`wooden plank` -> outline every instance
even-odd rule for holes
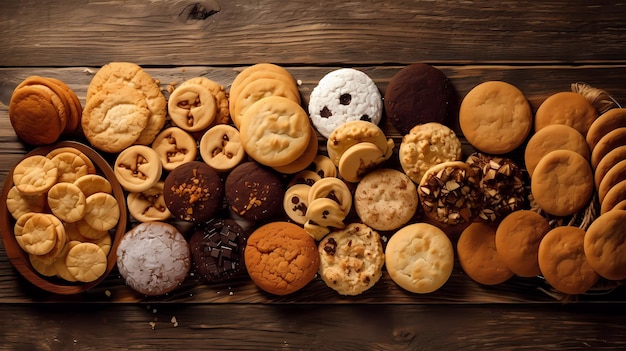
[[[240,65],[269,61],[283,64],[338,65],[348,63],[361,65],[405,63],[423,61],[439,64],[534,63],[624,63],[622,44],[626,36],[623,20],[626,16],[626,6],[619,1],[505,1],[496,6],[489,0],[462,1],[410,0],[385,2],[375,1],[333,1],[311,2],[274,0],[259,2],[205,0],[201,1],[133,0],[121,2],[104,1],[88,2],[78,0],[41,3],[35,0],[3,1],[0,8],[0,66],[98,66],[113,60],[131,61],[144,65]]]
[[[367,306],[363,305],[330,306],[290,305],[271,306],[255,305],[106,305],[93,304],[77,306],[64,304],[13,305],[1,304],[0,311],[4,317],[0,323],[0,338],[3,348],[11,350],[63,350],[68,349],[147,350],[240,350],[244,349],[267,350],[455,350],[463,349],[494,350],[623,350],[626,346],[626,324],[623,314],[607,305],[557,306],[533,305],[528,306],[486,305]]]

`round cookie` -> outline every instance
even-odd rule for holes
[[[278,71],[272,70],[265,70],[257,68],[252,73],[253,67],[251,66],[236,77],[231,86],[229,95],[233,102],[238,100],[240,94],[247,85],[252,82],[259,79],[272,79],[280,81],[286,84],[290,89],[294,90],[294,94],[298,99],[300,103],[299,92],[297,88],[297,83],[293,77],[289,72],[278,66]],[[261,67],[263,64],[259,64]]]
[[[613,166],[606,174],[601,181],[598,188],[597,187],[599,201],[602,202],[604,199],[608,191],[609,191],[617,184],[622,181],[626,180],[626,158]]]
[[[163,193],[165,204],[173,216],[185,221],[194,222],[203,222],[213,217],[221,207],[225,189],[223,181],[218,173],[204,162],[196,161],[192,161],[181,165],[168,174],[164,182]]]
[[[403,136],[399,149],[399,158],[403,171],[416,183],[420,182],[424,174],[430,167],[444,162],[455,161],[460,161],[462,152],[461,143],[454,131],[442,124],[434,122],[420,124],[410,129],[408,133]]]
[[[479,182],[483,197],[482,205],[478,215],[478,219],[487,223],[499,221],[507,215],[522,208],[524,204],[526,196],[526,192],[522,178],[522,171],[513,160],[504,157],[487,155],[478,152],[470,155],[466,161],[480,178]]]
[[[282,209],[282,205],[285,191],[280,178],[276,173],[262,166],[255,162],[244,162],[231,171],[227,177],[225,184],[225,192],[226,202],[230,209],[240,216],[250,221],[260,221],[271,217],[279,213]]]
[[[25,158],[18,163],[13,169],[12,178],[14,184],[18,191],[25,195],[39,195],[48,191],[58,181],[58,169],[55,163],[50,159],[40,155],[33,155]]]
[[[597,190],[598,189],[602,180],[607,173],[611,169],[618,163],[626,159],[626,145],[622,145],[624,146],[619,146],[607,153],[598,163],[594,171],[594,182]]]
[[[588,162],[576,152],[568,150],[557,150],[549,153],[541,159],[536,168],[531,179],[531,191],[538,206],[549,214],[557,216],[568,216],[580,211],[591,199],[594,189],[593,174]]]
[[[584,239],[584,253],[591,266],[599,275],[607,279],[614,280],[621,280],[626,279],[626,230],[626,211],[622,210],[614,210],[601,215],[593,222],[587,230]]]
[[[224,86],[208,78],[204,77],[194,77],[182,83],[181,86],[188,84],[197,84],[202,86],[209,90],[212,94],[215,100],[216,105],[217,109],[216,114],[213,125],[222,124],[228,124],[230,120],[229,99]]]
[[[591,125],[587,133],[586,140],[589,146],[589,148],[593,150],[595,146],[600,140],[604,136],[617,128],[626,127],[626,108],[615,108],[609,110],[598,117]]]
[[[245,271],[244,261],[244,249],[247,236],[243,228],[232,219],[214,218],[196,227],[189,240],[190,249],[193,267],[199,276],[206,282],[216,282],[228,280]]]
[[[569,226],[562,226],[553,229],[548,232],[541,241],[538,252],[538,260],[541,272],[546,281],[554,288],[559,291],[568,294],[582,294],[589,290],[598,281],[599,276],[594,270],[586,258],[584,250],[584,243],[585,231],[577,227]]]
[[[244,253],[245,267],[250,277],[257,286],[268,293],[276,295],[287,295],[295,292],[303,288],[314,278],[320,265],[320,260],[315,242],[302,228],[295,224],[284,222],[271,222],[260,227],[252,232],[247,241]]]
[[[511,278],[514,274],[501,258],[502,254],[497,251],[495,241],[497,227],[483,223],[477,222],[469,225],[461,234],[457,243],[457,252],[460,264],[464,272],[473,280],[484,285],[494,285],[502,283]]]
[[[529,210],[520,210],[510,214],[501,221],[496,230],[496,237],[495,239],[496,249],[500,257],[508,268],[516,274],[522,277],[531,277],[541,274],[538,262],[538,249],[541,241],[545,235],[551,228],[547,220],[537,213]]]
[[[610,152],[618,147],[626,145],[626,127],[622,127],[614,130],[608,133],[600,139],[592,151],[591,158],[591,166],[595,169],[603,158]]]
[[[169,127],[157,134],[151,145],[158,155],[164,170],[171,171],[181,164],[195,160],[197,155],[197,149],[196,142],[192,135],[177,127]]]
[[[245,82],[251,77],[260,72],[269,72],[270,74],[279,75],[284,77],[288,77],[292,79],[294,85],[296,84],[295,80],[289,71],[282,67],[278,65],[271,63],[266,62],[262,62],[246,67],[239,73],[237,75],[231,84],[229,93],[232,100],[237,100],[239,91],[245,86]]]
[[[43,212],[46,206],[46,195],[45,193],[34,195],[26,195],[19,191],[16,186],[12,186],[7,195],[6,205],[9,212],[15,220],[19,219],[24,214],[32,212]]]
[[[620,182],[613,186],[613,188],[608,191],[604,199],[601,203],[601,214],[611,211],[617,204],[626,199],[626,180]]]
[[[128,210],[132,217],[138,221],[142,222],[159,221],[167,221],[172,215],[170,211],[166,206],[163,194],[164,186],[164,182],[158,181],[153,187],[142,192],[130,192],[127,196],[127,204]]]
[[[38,145],[51,144],[58,140],[66,128],[65,108],[60,98],[48,87],[41,85],[32,86],[28,85],[14,90],[9,103],[9,119],[12,127],[19,139],[31,145]]]
[[[277,172],[285,174],[293,174],[301,171],[305,169],[311,165],[317,156],[319,144],[317,136],[311,125],[311,131],[308,145],[305,151],[299,158],[292,162],[286,165],[282,166],[273,167]]]
[[[235,127],[224,124],[219,124],[212,127],[205,132],[200,141],[199,148],[200,154],[204,162],[219,172],[225,172],[231,170],[243,161],[245,153],[241,140],[239,132]]]
[[[320,259],[319,274],[322,280],[331,288],[341,295],[358,295],[366,291],[379,281],[382,275],[382,268],[385,262],[385,256],[379,234],[367,225],[360,223],[351,223],[343,229],[331,232],[320,241],[318,249]]]
[[[166,294],[174,290],[184,281],[191,267],[191,263],[189,246],[183,235],[172,225],[161,222],[150,222],[137,225],[125,234],[121,239],[117,248],[117,266],[120,273],[130,287],[140,293],[151,296]]]
[[[542,102],[535,114],[534,130],[537,131],[551,124],[564,124],[572,127],[578,131],[585,137],[590,127],[598,116],[598,112],[588,100],[581,94],[573,92],[559,92],[550,96]]]
[[[358,184],[354,196],[354,205],[358,216],[365,224],[376,230],[394,230],[399,228],[408,222],[416,212],[418,204],[418,197],[417,190],[415,185],[408,176],[401,172],[393,169],[380,169],[368,173]]]
[[[158,153],[153,149],[144,145],[133,145],[123,150],[117,157],[113,168],[116,179],[124,189],[130,192],[142,192],[152,187],[160,180],[163,169]]]
[[[245,85],[235,101],[231,96],[231,105],[230,105],[232,120],[237,122],[236,126],[240,127],[242,122],[246,118],[245,111],[256,102],[270,96],[280,96],[292,101],[297,105],[300,106],[300,99],[299,92],[295,86],[276,79],[265,78],[261,78],[250,82]]]
[[[590,158],[590,151],[586,141],[582,134],[572,127],[562,124],[553,124],[545,127],[535,133],[529,140],[524,152],[525,167],[531,177],[537,164],[545,155],[552,151],[559,150],[570,150],[578,153],[588,161]]]
[[[487,81],[476,86],[463,98],[459,112],[459,122],[461,130],[470,144],[479,150],[489,154],[503,154],[512,151],[522,144],[531,130],[532,122],[532,111],[529,103],[523,93],[516,87],[508,83],[500,81]]]
[[[346,151],[357,144],[367,142],[376,145],[382,152],[385,156],[393,154],[394,142],[390,137],[388,140],[381,128],[371,122],[363,121],[349,121],[336,128],[331,134],[327,141],[327,149],[328,155],[335,165],[339,166],[341,158]]]
[[[444,125],[451,126],[456,123],[459,98],[451,82],[442,71],[430,65],[423,63],[414,63],[403,68],[392,77],[385,91],[384,104],[386,116],[394,127],[402,134],[408,134],[413,127],[417,125],[432,122],[436,122]]]
[[[445,284],[451,275],[454,264],[454,250],[451,241],[442,230],[433,225],[425,223],[415,223],[402,228],[392,235],[386,246],[385,253],[385,266],[392,280],[402,288],[411,292],[421,294],[434,292]]]
[[[68,272],[79,282],[91,282],[96,280],[105,273],[107,265],[107,257],[103,250],[96,244],[87,242],[74,245],[67,253],[65,260]]]
[[[350,68],[342,68],[327,73],[318,83],[311,93],[308,106],[309,115],[314,126],[321,135],[328,138],[334,129],[345,122],[359,120],[367,121],[377,125],[382,118],[383,104],[381,93],[372,79],[364,72]]]
[[[454,226],[472,222],[478,214],[482,205],[482,194],[480,187],[478,175],[474,171],[467,163],[460,161],[451,161],[432,166],[424,175],[418,187],[418,192],[421,205],[426,215],[437,223],[446,226]]]

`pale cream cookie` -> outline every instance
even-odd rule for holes
[[[219,124],[212,127],[205,132],[200,141],[199,147],[199,151],[203,161],[216,170],[220,172],[225,172],[231,170],[241,163],[246,155],[242,142],[239,131],[235,128],[229,125],[223,124]]]
[[[168,100],[168,109],[169,115],[173,122],[180,128],[190,132],[200,131],[210,126],[215,119],[217,111],[216,101],[211,92],[201,85],[188,83],[180,86],[173,91]]]
[[[79,188],[83,193],[87,197],[96,193],[100,192],[112,194],[112,186],[108,179],[100,175],[94,174],[89,174],[79,178],[75,180],[73,184]]]
[[[66,222],[75,222],[83,218],[86,210],[86,197],[79,187],[71,183],[56,183],[48,192],[47,200],[53,214],[60,219]]]
[[[97,244],[90,243],[80,243],[70,248],[67,254],[66,261],[66,265],[69,272],[77,281],[84,282],[91,282],[96,280],[105,273],[107,265],[107,257]]]
[[[160,180],[163,168],[159,156],[155,150],[147,146],[141,145],[133,145],[120,153],[116,159],[113,169],[117,180],[124,189],[130,192],[140,192],[149,189]]]
[[[57,182],[58,176],[58,170],[55,163],[51,160],[41,155],[34,155],[25,158],[14,167],[12,177],[13,183],[20,192],[26,195],[37,195],[45,193]]]
[[[163,196],[163,192],[164,182],[161,181],[156,183],[153,187],[142,192],[132,192],[128,194],[127,199],[128,209],[132,217],[141,222],[158,221],[165,221],[172,216],[165,203]]]
[[[155,138],[151,146],[159,156],[163,169],[170,171],[174,169],[178,166],[184,163],[194,161],[197,155],[197,146],[194,137],[179,127],[169,127],[160,132]]]
[[[120,216],[120,210],[118,202],[112,195],[105,193],[96,193],[86,198],[86,205],[84,219],[87,224],[96,230],[105,231],[112,229],[118,224]]]
[[[16,220],[26,213],[33,212],[43,212],[46,205],[46,194],[26,195],[19,191],[16,186],[12,186],[7,195],[6,203],[8,211],[12,216]]]

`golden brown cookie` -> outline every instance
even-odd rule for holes
[[[523,277],[530,277],[538,275],[541,273],[538,262],[538,250],[541,240],[551,228],[547,220],[537,213],[529,210],[520,210],[510,214],[501,221],[496,230],[495,244],[499,255],[508,268],[516,274]]]
[[[86,198],[86,205],[84,219],[87,224],[96,230],[105,231],[109,230],[115,227],[119,221],[120,215],[120,209],[117,200],[112,195],[105,193],[96,193]]]
[[[288,217],[297,224],[304,225],[307,221],[306,215],[308,208],[308,196],[311,186],[307,184],[295,184],[287,187],[283,200],[283,208]]]
[[[457,243],[457,252],[460,264],[464,272],[473,280],[481,284],[488,285],[494,285],[502,283],[511,278],[514,274],[508,267],[497,250],[495,240],[497,227],[493,225],[484,223],[477,222],[469,225],[461,234]]]
[[[322,178],[312,184],[309,193],[308,201],[310,203],[316,199],[323,198],[329,198],[338,203],[345,215],[349,213],[353,203],[352,195],[347,185],[340,179],[332,177],[327,178]]]
[[[476,86],[463,98],[459,112],[459,123],[462,131],[468,142],[482,152],[494,154],[501,154],[509,152],[521,145],[530,132],[532,124],[532,113],[530,105],[522,92],[514,86],[508,83],[500,81],[487,81]]]
[[[538,260],[542,275],[551,286],[557,290],[567,294],[582,294],[589,290],[598,281],[599,276],[594,270],[585,256],[584,247],[584,243],[585,231],[577,227],[569,226],[563,226],[552,229],[548,232],[541,241],[538,252]]]
[[[85,175],[89,174],[89,166],[83,158],[75,153],[71,152],[59,152],[50,159],[55,163],[58,170],[58,175],[57,182],[61,183],[64,182],[73,183],[76,179]]]
[[[12,186],[8,193],[6,201],[7,208],[12,217],[17,220],[19,218],[23,215],[30,212],[43,212],[46,205],[46,194],[29,195],[25,195],[18,190],[16,186]]]
[[[601,203],[601,214],[605,213],[612,210],[617,204],[626,199],[626,180],[620,182],[613,186],[606,194],[603,201]]]
[[[291,84],[296,85],[295,80],[289,71],[279,65],[263,62],[264,63],[259,63],[246,67],[236,76],[231,85],[229,93],[231,101],[233,101],[237,99],[241,90],[245,86],[247,82],[257,78],[250,78],[251,76],[261,78],[256,74],[263,74],[265,78],[270,77],[274,77],[277,75],[293,79]]]
[[[331,288],[341,295],[358,295],[368,290],[378,282],[382,275],[382,268],[385,262],[385,256],[379,234],[367,225],[360,223],[353,223],[348,225],[342,230],[334,231],[324,237],[318,245],[318,250],[320,259],[319,274],[322,280]]]
[[[442,287],[448,280],[451,275],[454,264],[454,250],[451,241],[442,230],[433,225],[425,223],[415,223],[402,228],[392,235],[387,244],[385,251],[385,266],[392,280],[402,288],[411,292],[424,294],[433,292]]]
[[[68,103],[68,108],[66,127],[64,130],[63,134],[71,136],[75,136],[80,135],[80,123],[83,109],[80,101],[78,97],[74,91],[64,82],[58,79],[50,77],[46,79],[61,88],[64,93],[66,99]]]
[[[593,222],[587,230],[584,240],[584,253],[591,266],[598,274],[607,279],[614,280],[621,280],[626,279],[626,237],[626,211],[622,210],[614,210],[601,215]]]
[[[87,165],[88,174],[96,174],[97,172],[96,168],[93,162],[89,157],[79,150],[73,147],[69,146],[68,147],[62,146],[64,147],[58,147],[53,149],[46,154],[46,157],[52,159],[58,154],[67,152],[72,153],[80,157],[83,162]]]
[[[198,84],[204,87],[210,91],[214,97],[217,109],[216,114],[213,125],[222,124],[227,124],[230,122],[229,97],[225,90],[224,86],[208,78],[204,77],[196,77],[188,80],[181,84],[181,86],[187,84]]]
[[[591,155],[591,164],[594,169],[598,166],[599,162],[610,152],[618,147],[626,145],[626,127],[621,127],[614,130],[608,133],[600,139],[594,148]]]
[[[626,144],[615,148],[606,154],[598,163],[594,171],[594,182],[597,190],[598,189],[603,178],[610,169],[618,163],[626,159]]]
[[[53,214],[58,218],[66,222],[75,222],[83,218],[86,210],[86,197],[79,187],[71,183],[56,183],[48,192],[47,201]]]
[[[359,217],[365,224],[376,230],[386,231],[389,230],[395,230],[406,224],[414,215],[418,206],[418,196],[417,189],[414,183],[407,175],[402,172],[392,169],[385,168],[376,170],[369,173],[361,179],[356,188],[354,196],[354,206]]]
[[[74,246],[68,251],[66,259],[66,265],[69,272],[77,281],[84,282],[91,282],[97,279],[105,273],[107,265],[107,257],[104,252],[98,245],[91,243],[81,243]]]
[[[369,172],[375,169],[385,162],[386,160],[390,158],[390,155],[386,154],[375,144],[368,142],[361,142],[351,147],[343,153],[339,162],[338,169],[339,177],[351,183],[357,183]]]
[[[338,171],[336,166],[328,156],[320,154],[315,156],[313,162],[314,170],[321,178],[330,177],[337,177]]]
[[[249,82],[242,90],[235,101],[231,99],[231,116],[236,125],[240,127],[244,119],[247,118],[246,113],[247,109],[256,102],[267,97],[274,96],[278,96],[286,98],[298,105],[300,105],[300,99],[299,95],[292,85],[287,84],[279,80],[263,78],[265,79],[259,79]]]
[[[608,191],[612,189],[615,185],[622,181],[626,180],[626,159],[619,162],[610,169],[602,179],[597,190],[598,190],[598,197],[600,202],[603,201]]]
[[[531,177],[537,164],[545,155],[552,151],[559,150],[570,150],[578,153],[588,161],[590,158],[590,151],[586,141],[582,134],[572,127],[562,124],[553,124],[545,127],[538,131],[529,139],[524,152],[524,158],[526,169]]]
[[[194,161],[197,155],[197,147],[196,142],[192,135],[177,127],[169,127],[160,132],[155,138],[151,146],[156,152],[160,158],[163,169],[170,171],[174,169],[178,166],[184,163]]]
[[[557,216],[564,216],[571,215],[581,210],[591,199],[594,189],[593,174],[588,162],[578,153],[568,150],[557,150],[549,153],[539,161],[531,179],[531,192],[538,206],[550,214]]]
[[[572,127],[578,131],[585,137],[590,127],[598,116],[598,112],[588,100],[581,94],[573,92],[559,92],[550,96],[542,102],[535,114],[535,132],[551,124],[564,124]]]
[[[338,126],[329,136],[327,142],[327,149],[328,155],[335,165],[338,166],[343,155],[348,149],[357,144],[364,142],[368,142],[376,145],[386,157],[392,153],[395,144],[391,138],[388,139],[380,127],[373,123],[359,120],[360,121],[349,121]]]
[[[245,115],[240,124],[240,135],[246,153],[259,163],[272,167],[288,165],[302,155],[308,146],[311,134],[311,128],[307,114],[298,103],[281,96],[270,96],[262,99],[248,108]]]
[[[302,228],[294,224],[285,222],[271,222],[256,229],[248,238],[244,252],[246,269],[253,282],[261,289],[271,294],[280,295],[285,295],[293,293],[303,288],[315,277],[320,264],[320,260],[315,242]]]
[[[113,169],[117,180],[124,189],[131,192],[140,192],[150,188],[160,180],[162,173],[162,166],[159,156],[155,150],[147,146],[141,145],[133,145],[120,153],[116,159]]]
[[[460,160],[462,151],[461,146],[461,142],[453,131],[445,125],[434,122],[418,125],[412,128],[409,133],[403,136],[399,149],[399,157],[402,168],[407,175],[416,183],[420,182],[424,174],[430,167],[440,163]]]
[[[102,192],[112,194],[112,186],[110,182],[104,177],[100,175],[94,174],[89,174],[79,178],[75,180],[73,184],[77,186],[83,193],[87,197],[98,192]]]
[[[318,147],[319,145],[317,135],[312,126],[309,141],[307,147],[301,156],[294,161],[286,165],[274,167],[275,170],[281,173],[286,174],[293,174],[301,171],[305,169],[312,164],[316,157],[318,152]]]
[[[168,112],[171,119],[177,127],[190,132],[194,132],[203,130],[207,128],[214,122],[217,112],[217,105],[214,97],[212,93],[202,85],[196,84],[186,83],[175,89],[171,94],[168,100]]]
[[[21,248],[29,254],[40,255],[46,254],[52,250],[56,244],[57,234],[56,223],[51,219],[53,216],[42,213],[36,213],[29,216],[23,224],[21,230],[15,230],[14,232],[16,240]],[[16,227],[22,225],[22,222],[18,220]]]
[[[45,193],[57,182],[58,176],[58,170],[54,161],[40,155],[33,155],[25,158],[16,165],[13,170],[12,180],[17,189],[23,194],[28,195],[37,195]]]
[[[158,221],[165,221],[172,216],[165,203],[163,195],[164,182],[157,182],[153,187],[141,192],[130,192],[127,197],[128,209],[132,217],[141,222]]]
[[[593,149],[603,136],[618,128],[626,127],[626,108],[615,108],[609,110],[601,115],[593,122],[588,131],[586,139],[590,149]]]

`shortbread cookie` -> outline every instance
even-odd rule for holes
[[[591,164],[594,169],[598,166],[599,162],[610,152],[618,147],[626,145],[626,127],[621,127],[614,130],[608,133],[600,139],[594,148],[591,155]]]
[[[619,146],[612,150],[607,153],[598,163],[594,171],[594,182],[597,190],[598,189],[602,180],[607,173],[618,163],[626,159],[626,145],[622,145],[624,146]]]
[[[244,119],[247,118],[246,111],[256,102],[262,99],[273,96],[283,97],[291,101],[300,106],[300,98],[298,90],[294,86],[275,79],[263,78],[249,82],[245,85],[235,101],[231,97],[231,116],[235,116],[232,121],[237,121],[237,126],[241,127]]]
[[[58,175],[57,182],[65,182],[72,183],[78,178],[83,176],[89,174],[89,166],[81,156],[71,152],[61,152],[51,158],[55,163],[58,170]]]
[[[286,189],[283,201],[283,208],[288,217],[297,224],[304,225],[307,221],[306,213],[307,213],[309,201],[308,200],[308,196],[311,186],[306,184],[294,184]]]
[[[605,213],[612,210],[617,204],[626,199],[626,180],[620,182],[613,186],[606,194],[603,201],[601,203],[601,214]]]
[[[113,168],[116,179],[124,189],[130,192],[140,192],[148,189],[155,185],[161,178],[163,168],[159,156],[155,150],[145,145],[134,145],[122,151],[117,157]]]
[[[61,255],[54,260],[54,267],[57,276],[69,282],[76,282],[77,280],[70,272],[67,265],[66,259],[69,252],[73,247],[81,243],[82,242],[76,241],[71,241],[67,243],[67,244],[65,249]]]
[[[177,228],[169,224],[161,222],[152,222],[148,223],[142,223],[129,230],[121,239],[117,248],[117,266],[121,275],[129,286],[140,293],[151,296],[163,295],[176,289],[185,279],[191,268],[191,259],[189,246],[184,237]]]
[[[100,175],[94,174],[89,174],[79,178],[75,180],[73,184],[77,186],[83,193],[87,197],[96,193],[100,192],[112,194],[112,186],[108,179]]]
[[[39,274],[45,277],[53,277],[57,275],[57,271],[54,264],[54,261],[50,262],[41,258],[39,255],[35,255],[29,254],[28,257],[31,265],[34,270]]]
[[[559,150],[570,150],[578,153],[588,161],[590,158],[590,150],[585,139],[582,134],[572,127],[562,124],[553,124],[545,127],[535,133],[529,140],[525,149],[524,155],[525,166],[531,178],[537,164],[545,155],[552,151]]]
[[[342,68],[327,73],[318,83],[311,93],[309,100],[308,109],[313,125],[322,136],[328,138],[334,129],[346,122],[358,120],[367,121],[377,125],[382,117],[383,105],[381,93],[373,80],[364,72],[350,68]]]
[[[362,142],[351,147],[344,152],[339,162],[338,168],[339,176],[343,179],[352,183],[356,183],[360,181],[364,175],[378,167],[390,158],[390,155],[385,153],[375,144],[367,142]]]
[[[538,206],[548,213],[557,216],[568,216],[580,211],[591,199],[594,189],[593,174],[587,160],[576,152],[568,150],[557,150],[549,153],[539,161],[531,179],[531,192]]]
[[[444,125],[451,126],[456,123],[458,113],[459,101],[458,95],[451,82],[442,71],[430,65],[423,63],[414,63],[403,68],[392,77],[385,91],[384,101],[385,113],[394,127],[402,134],[408,134],[414,126],[431,122],[436,122]]]
[[[598,188],[597,187],[599,201],[602,202],[604,199],[608,191],[609,191],[617,184],[622,181],[626,180],[626,158],[613,166],[606,174],[601,181]]]
[[[593,150],[595,146],[600,140],[603,137],[610,132],[618,128],[626,127],[626,108],[615,108],[610,110],[609,110],[598,117],[591,125],[588,131],[586,138],[589,148]]]
[[[454,250],[451,241],[443,231],[434,225],[423,223],[414,223],[400,229],[390,237],[385,250],[385,266],[392,280],[402,288],[411,292],[423,294],[433,292],[442,287],[448,280],[451,275],[454,264]]]
[[[144,96],[134,88],[124,85],[118,85],[96,93],[86,101],[81,122],[84,135],[94,147],[102,151],[113,153],[117,153],[134,144],[148,124],[151,114]]]
[[[52,90],[48,87],[43,85],[28,85],[14,89],[9,105],[9,119],[12,127],[19,139],[29,144],[38,145],[51,144],[58,140],[64,131],[66,126],[65,107],[60,97]]]
[[[212,127],[204,133],[200,141],[199,147],[199,151],[203,161],[216,170],[220,172],[226,172],[231,170],[241,163],[246,155],[240,136],[239,131],[235,128],[229,125],[224,124],[220,124]]]
[[[66,262],[67,268],[70,274],[80,282],[91,282],[96,280],[105,273],[107,265],[107,257],[97,244],[89,243],[81,243],[72,247],[67,253]]]
[[[516,87],[508,83],[500,81],[488,81],[475,86],[462,100],[459,113],[459,121],[461,129],[468,142],[479,150],[491,154],[502,154],[512,151],[521,145],[529,134],[533,121],[532,111],[529,103],[523,93]]]
[[[286,165],[273,167],[276,171],[285,174],[292,174],[296,173],[305,169],[311,165],[315,159],[318,153],[318,149],[319,145],[317,135],[313,129],[313,127],[310,127],[311,129],[309,141],[307,147],[301,156],[292,162]]]
[[[303,154],[309,143],[311,131],[309,120],[307,114],[296,102],[280,96],[270,96],[262,99],[248,108],[240,126],[240,136],[243,142],[244,149],[248,155],[258,162],[271,167],[284,166],[294,161]]]
[[[194,161],[197,155],[197,147],[195,139],[188,133],[177,127],[169,127],[160,132],[155,138],[151,146],[155,150],[159,157],[164,170],[171,171],[183,163]]]
[[[48,191],[47,198],[47,202],[53,214],[58,218],[66,222],[76,222],[84,217],[86,210],[86,197],[79,187],[71,183],[57,183]]]
[[[495,241],[497,227],[491,224],[477,222],[471,224],[461,233],[456,246],[460,265],[465,273],[473,280],[484,285],[494,285],[502,283],[511,278],[514,274],[507,266],[501,257],[503,255],[497,251]]]
[[[120,216],[120,210],[118,202],[111,194],[103,193],[96,193],[86,198],[86,205],[84,219],[87,224],[96,230],[105,231],[112,229],[118,224]]]
[[[268,68],[267,64],[260,64],[255,67],[249,67],[240,73],[235,79],[231,85],[229,95],[232,100],[236,101],[244,88],[253,81],[261,79],[271,79],[281,81],[294,90],[295,95],[299,97],[299,93],[297,89],[297,83],[291,74],[281,67],[277,66],[278,70],[272,70],[260,69],[264,67]]]
[[[57,237],[55,222],[51,218],[52,216],[48,214],[36,213],[28,218],[23,224],[22,229],[14,232],[16,240],[21,248],[29,254],[42,255],[47,253],[52,250],[56,243]]]
[[[222,124],[228,124],[230,120],[229,102],[229,98],[224,86],[208,78],[204,77],[196,77],[188,80],[182,83],[181,86],[188,84],[197,84],[202,86],[209,90],[212,94],[215,100],[216,108],[217,106],[216,114],[213,125]]]
[[[319,274],[322,280],[331,288],[341,295],[358,295],[368,290],[378,282],[382,275],[382,268],[385,262],[385,257],[380,236],[375,230],[362,223],[353,223],[348,225],[342,230],[334,231],[323,238],[318,245],[318,250],[320,259]]]
[[[541,274],[538,262],[538,249],[541,241],[546,234],[551,228],[547,220],[542,216],[535,212],[528,210],[520,210],[510,214],[501,221],[497,228],[495,242],[497,251],[499,256],[510,270],[522,277],[531,277]]]
[[[280,176],[270,169],[266,168],[255,162],[249,161],[241,164],[231,171],[228,176],[225,183],[225,196],[228,207],[238,215],[250,221],[259,221],[270,218],[280,213],[282,209],[282,205],[285,191]]]
[[[572,226],[562,226],[550,230],[544,237],[539,245],[538,260],[542,275],[549,284],[558,291],[568,294],[581,294],[591,289],[598,280],[599,276],[594,270],[585,256],[584,247],[585,230]]]
[[[110,62],[99,69],[92,79],[88,87],[86,98],[88,104],[93,96],[104,90],[121,85],[133,88],[138,91],[145,101],[149,110],[148,122],[136,140],[136,144],[149,145],[164,126],[167,112],[167,104],[164,96],[155,80],[141,67],[133,63],[127,62]],[[122,93],[117,91],[116,96]]]
[[[417,190],[415,185],[408,176],[401,172],[393,169],[379,169],[369,173],[358,183],[354,196],[354,205],[358,216],[365,224],[376,230],[384,231],[397,229],[404,225],[412,218],[416,211],[418,206],[418,197]]]
[[[479,177],[483,198],[482,205],[477,219],[488,223],[493,222],[497,222],[510,213],[518,210],[523,207],[526,197],[526,193],[524,183],[522,179],[522,170],[512,159],[504,157],[488,155],[478,152],[470,155],[466,161]]]
[[[12,217],[16,220],[26,213],[33,212],[43,212],[46,205],[46,194],[26,195],[19,191],[16,186],[12,186],[7,195],[6,204],[8,210]]]
[[[13,170],[12,177],[13,182],[16,187],[22,194],[29,195],[38,195],[46,192],[58,181],[58,169],[53,161],[41,155],[33,155],[25,158],[16,165]]]
[[[454,226],[472,222],[478,216],[482,203],[482,195],[478,176],[467,163],[460,161],[451,161],[432,166],[424,175],[418,187],[418,192],[421,205],[426,215],[437,223],[446,226]]]
[[[614,280],[621,280],[626,279],[626,247],[624,244],[626,241],[626,233],[623,228],[626,228],[626,211],[622,210],[614,210],[601,215],[588,228],[584,237],[584,252],[587,259],[592,268],[601,276],[607,279]]]
[[[164,182],[159,181],[153,187],[142,192],[132,192],[127,195],[127,203],[129,212],[133,218],[141,222],[160,221],[165,221],[171,217],[171,211],[167,208],[163,194],[164,186]]]
[[[108,230],[97,229],[93,227],[83,218],[75,223],[80,235],[90,240],[99,240],[108,235],[109,235]]]
[[[16,219],[16,221],[14,225],[13,226],[13,233],[18,244],[22,249],[26,251],[24,248],[24,242],[22,242],[22,238],[21,237],[24,233],[24,227],[27,221],[36,215],[38,215],[38,213],[34,212],[28,212]]]
[[[168,100],[168,112],[171,119],[177,127],[190,132],[194,132],[203,130],[207,128],[214,122],[217,112],[217,107],[215,99],[210,91],[201,85],[188,83],[180,86],[173,91]]]
[[[339,166],[340,160],[344,153],[353,146],[362,142],[368,142],[377,146],[386,157],[393,152],[394,142],[390,137],[388,140],[381,128],[371,122],[363,121],[350,121],[341,125],[334,130],[328,138],[327,143],[327,150],[329,158],[333,161],[336,166]]]
[[[174,217],[185,221],[194,222],[203,222],[213,217],[221,207],[224,194],[224,185],[223,181],[218,173],[204,162],[198,161],[192,161],[181,165],[168,174],[164,182],[163,193],[165,204]]]
[[[46,157],[51,159],[61,153],[72,153],[78,156],[84,162],[87,167],[88,174],[96,174],[97,170],[92,160],[86,155],[82,151],[70,146],[65,147],[57,147],[49,151],[46,155]]]
[[[581,94],[573,92],[559,92],[550,96],[543,101],[535,113],[535,118],[534,129],[537,131],[551,124],[564,124],[572,127],[585,137],[590,127],[598,116],[598,112],[588,100]]]
[[[435,122],[420,124],[412,128],[403,137],[399,149],[399,158],[402,168],[407,175],[416,183],[420,182],[425,172],[431,167],[440,163],[460,160],[462,151],[461,146],[461,142],[453,131],[445,125]]]
[[[320,258],[317,252],[314,240],[300,227],[294,224],[285,222],[271,222],[256,229],[248,238],[244,252],[246,269],[253,282],[261,289],[271,294],[278,295],[287,295],[295,292],[305,287],[315,276],[320,265]]]

